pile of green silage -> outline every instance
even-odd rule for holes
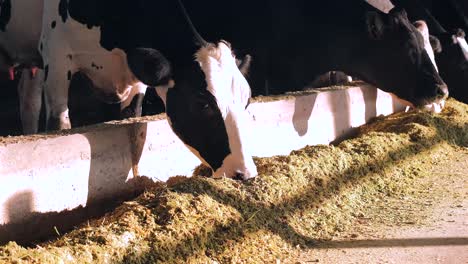
[[[330,239],[338,234],[351,228],[354,219],[365,216],[364,207],[376,197],[399,196],[417,193],[416,186],[411,185],[414,179],[427,176],[427,169],[437,163],[438,157],[468,147],[468,106],[450,99],[443,112],[437,115],[416,111],[378,118],[364,127],[356,138],[345,141],[336,146],[309,146],[285,156],[255,159],[260,176],[245,183],[229,179],[214,179],[196,176],[190,178],[175,177],[164,186],[147,191],[135,200],[127,202],[102,218],[96,219],[57,239],[33,248],[24,248],[12,242],[0,248],[0,262],[13,263],[207,263],[242,263],[271,262],[293,258],[299,248],[313,247],[317,242]],[[407,221],[390,214],[391,221]]]

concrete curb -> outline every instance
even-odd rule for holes
[[[31,232],[27,225],[34,225],[51,231],[55,225],[65,229],[72,221],[63,221],[63,217],[46,220],[34,224],[34,219],[42,215],[72,215],[71,211],[88,207],[94,204],[141,191],[149,183],[148,178],[154,181],[166,181],[169,177],[177,175],[191,175],[194,168],[200,164],[199,160],[189,151],[170,129],[166,119],[154,121],[111,125],[98,128],[89,128],[85,132],[24,142],[11,143],[0,147],[0,243],[26,236]],[[294,95],[264,102],[257,102],[250,105],[248,109],[252,129],[251,134],[251,143],[254,156],[263,157],[277,155],[287,155],[292,150],[301,148],[307,145],[326,144],[351,134],[354,128],[363,124],[371,118],[380,115],[387,115],[404,109],[405,104],[388,94],[369,86],[361,86],[344,89]],[[134,177],[134,172],[147,177]]]

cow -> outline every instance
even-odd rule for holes
[[[113,1],[51,0],[44,3],[43,27],[39,48],[43,57],[45,74],[44,87],[46,103],[50,107],[47,127],[61,129],[69,127],[67,102],[67,92],[70,76],[78,71],[86,75],[101,92],[102,97],[115,101],[123,100],[129,103],[132,89],[142,95],[147,85],[154,87],[165,104],[169,123],[175,133],[202,162],[212,168],[214,177],[222,176],[248,179],[257,175],[256,168],[246,140],[246,109],[251,93],[250,86],[245,78],[250,64],[250,56],[236,58],[229,43],[225,41],[207,42],[197,33],[181,4],[176,1]],[[153,10],[158,10],[164,18],[161,23],[156,23]]]
[[[42,59],[37,49],[39,41],[42,23],[42,15],[43,1],[13,0],[3,0],[0,5],[0,71],[9,73],[10,79],[15,79],[15,71],[21,71],[21,76],[18,85],[19,102],[23,133],[28,134],[36,133],[38,129],[39,115],[42,103],[42,80],[43,76],[42,65]]]
[[[433,109],[440,109],[440,104],[448,94],[447,87],[438,74],[424,49],[424,42],[421,35],[409,21],[403,9],[395,8],[386,14],[362,1],[322,1],[318,3],[313,1],[297,0],[291,1],[267,0],[245,3],[249,8],[239,10],[243,2],[225,3],[226,10],[234,10],[228,13],[210,12],[208,7],[217,5],[215,0],[205,1],[203,5],[192,2],[186,3],[196,24],[200,26],[201,33],[209,39],[214,38],[221,32],[229,37],[238,54],[251,54],[253,58],[252,68],[248,79],[255,95],[267,90],[272,94],[279,94],[287,91],[300,90],[313,81],[313,77],[331,70],[342,71],[374,85],[385,91],[392,93],[416,106],[426,106]]]
[[[468,103],[468,46],[463,28],[467,26],[463,21],[468,21],[467,17],[460,13],[460,10],[453,8],[457,1],[431,1],[409,0],[402,1],[396,0],[391,1],[397,6],[403,7],[408,10],[409,16],[412,20],[422,19],[426,21],[432,36],[432,43],[435,49],[435,60],[440,71],[440,75],[447,84],[450,89],[450,95],[461,102]],[[445,28],[447,24],[449,29]]]
[[[423,39],[415,27],[410,23],[404,10],[395,7],[386,15],[363,1],[324,1],[319,4],[306,1],[297,0],[287,4],[277,0],[275,19],[275,41],[272,53],[284,57],[284,62],[276,63],[271,72],[271,83],[277,83],[277,87],[284,87],[294,82],[296,87],[303,86],[308,80],[308,76],[331,69],[342,71],[374,85],[385,91],[393,93],[417,106],[428,105],[433,108],[432,103],[442,101],[448,94],[447,87],[438,74],[424,49]],[[292,15],[285,16],[282,10],[291,10]],[[284,82],[284,75],[289,76],[289,82]],[[296,27],[290,23],[296,23],[301,25]]]
[[[345,73],[338,71],[330,71],[316,77],[308,86],[312,88],[318,88],[331,86],[336,85],[344,85],[348,83],[352,82],[353,78]],[[424,48],[437,71],[438,69],[435,59],[434,51],[440,52],[438,48],[436,48],[440,46],[440,43],[437,43],[438,40],[429,34],[429,30],[427,25],[424,20],[419,20],[412,23],[421,34],[423,38],[424,44]]]
[[[82,73],[90,79],[99,98],[108,103],[120,103],[122,112],[129,112],[131,116],[139,116],[141,112],[141,104],[146,90],[146,86],[133,77],[126,64],[126,57],[124,51],[116,49],[109,51],[102,48],[99,43],[99,28],[91,29],[71,19],[67,19],[67,10],[63,11],[63,6],[68,1],[44,1],[42,30],[38,48],[42,56],[44,65],[44,95],[46,110],[46,129],[50,130],[71,128],[68,110],[68,91],[72,77],[77,72]],[[133,109],[125,109],[129,106],[133,106]]]

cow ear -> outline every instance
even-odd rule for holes
[[[442,51],[442,46],[439,39],[436,37],[432,35],[429,35],[429,40],[431,45],[434,52],[435,53],[441,53]]]
[[[236,63],[239,69],[243,76],[247,76],[249,72],[252,59],[252,58],[248,53],[247,56],[246,54],[242,60],[237,60],[236,58]]]
[[[465,38],[465,34],[464,30],[463,30],[459,28],[458,27],[455,31],[455,35],[458,37],[463,38]]]
[[[149,86],[157,86],[167,84],[172,77],[172,73],[171,66],[169,62],[164,56],[164,55],[157,50],[149,48],[135,48],[126,51],[128,65],[130,69],[137,79]]]
[[[382,39],[383,35],[384,35],[385,27],[384,21],[382,17],[379,13],[372,11],[366,13],[366,22],[367,28],[369,35],[372,39],[378,40]]]
[[[391,9],[388,14],[390,19],[390,26],[392,26],[394,27],[403,23],[403,21],[407,21],[409,24],[409,21],[406,10],[403,8],[398,6]]]

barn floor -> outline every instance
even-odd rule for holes
[[[424,263],[428,264],[437,263],[468,263],[468,149],[464,148],[450,153],[436,166],[428,172],[434,176],[419,178],[414,184],[421,187],[421,193],[426,185],[430,187],[424,196],[408,196],[403,199],[391,198],[385,200],[385,204],[379,203],[370,203],[367,209],[371,212],[375,212],[373,217],[358,219],[353,223],[354,229],[339,234],[330,241],[323,243],[315,248],[300,250],[294,262],[299,263],[372,263]],[[419,221],[402,222],[398,221],[389,221],[383,216],[395,210],[403,214],[410,214]],[[420,211],[412,210],[406,210],[410,203],[417,203],[425,205]]]
[[[174,177],[165,185],[149,190],[135,200],[127,202],[102,218],[92,220],[71,232],[33,248],[21,247],[12,242],[0,248],[0,263],[156,263],[295,263],[299,262],[346,263],[347,255],[357,244],[362,245],[368,239],[378,239],[374,244],[421,244],[435,246],[434,253],[467,247],[466,235],[457,231],[457,237],[449,240],[441,239],[439,223],[452,223],[454,228],[463,228],[467,221],[456,218],[457,213],[466,214],[467,203],[466,164],[468,153],[468,106],[450,99],[442,113],[437,115],[416,111],[395,114],[385,118],[378,118],[361,129],[358,135],[335,146],[310,146],[283,156],[255,159],[260,176],[247,182],[199,177]],[[383,253],[370,252],[376,248],[370,248],[362,254],[372,256],[371,263],[412,263],[403,250]],[[361,256],[357,253],[349,261],[364,263]],[[335,250],[337,258],[331,260],[326,253]],[[435,261],[443,262],[450,260],[437,254]],[[435,233],[428,232],[435,228]]]

